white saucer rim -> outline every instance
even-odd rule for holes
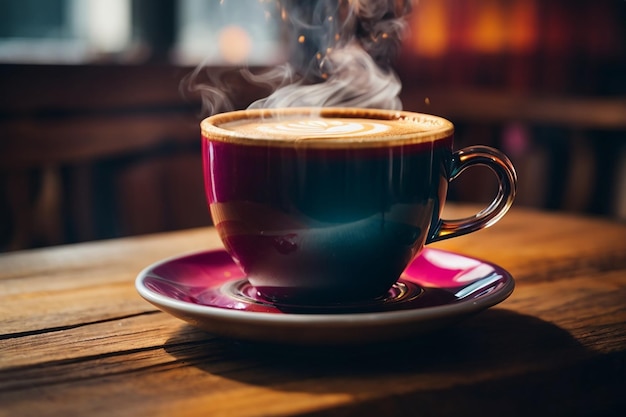
[[[422,322],[457,316],[465,315],[481,311],[500,303],[508,298],[515,288],[515,281],[509,272],[496,264],[459,253],[436,248],[424,248],[424,250],[448,253],[465,257],[492,266],[498,271],[503,272],[504,286],[478,299],[461,300],[453,304],[392,311],[353,313],[313,313],[309,314],[283,313],[279,314],[230,309],[219,307],[197,304],[170,298],[152,291],[145,286],[144,282],[151,270],[174,260],[210,252],[224,251],[224,249],[217,248],[190,252],[169,257],[153,263],[140,271],[135,280],[135,287],[137,291],[145,300],[158,307],[168,308],[172,310],[207,317],[213,317],[231,321],[241,320],[248,323],[255,322],[265,324],[290,324],[321,325],[333,327],[342,327],[353,324],[363,325],[369,322],[379,325],[387,323],[416,322]]]

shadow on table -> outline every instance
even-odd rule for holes
[[[624,374],[625,355],[600,355],[586,349],[566,331],[540,319],[497,308],[485,311],[454,326],[407,340],[377,345],[360,345],[345,347],[305,347],[239,342],[219,339],[185,324],[164,346],[168,353],[185,363],[221,377],[278,390],[317,393],[345,393],[368,396],[368,400],[357,405],[351,403],[348,415],[352,415],[357,407],[369,415],[396,414],[412,415],[418,401],[420,409],[444,415],[466,409],[468,415],[499,413],[518,415],[533,413],[540,409],[540,414],[566,413],[576,415],[601,412],[605,415],[612,414],[616,407],[623,410],[626,404],[620,392],[626,385]],[[386,398],[393,395],[393,405]]]
[[[530,365],[534,362],[549,360],[551,355],[556,355],[560,358],[564,353],[577,356],[584,354],[584,349],[569,333],[554,325],[536,318],[501,309],[491,309],[451,327],[391,343],[341,346],[295,346],[265,343],[241,342],[218,338],[185,324],[168,341],[164,349],[175,357],[212,372],[210,358],[217,354],[225,360],[254,362],[259,366],[270,367],[274,373],[281,372],[302,376],[302,372],[314,370],[320,374],[327,372],[334,374],[377,371],[406,372],[437,370],[460,370],[486,366],[494,369],[502,365],[510,368],[516,364]]]

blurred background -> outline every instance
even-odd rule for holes
[[[200,63],[207,67],[204,77],[220,79],[233,90],[235,108],[243,108],[269,91],[247,84],[235,69],[245,66],[262,69],[284,62],[289,41],[281,27],[281,14],[274,1],[264,0],[0,0],[0,251],[165,231],[207,225],[211,222],[204,195],[198,125],[203,116],[200,97],[180,84]],[[482,143],[504,149],[517,167],[520,181],[517,205],[626,220],[626,3],[622,0],[422,0],[414,3],[407,34],[394,66],[403,83],[401,97],[405,109],[442,115],[456,123],[456,148]],[[451,200],[485,203],[493,197],[495,182],[488,173],[476,168],[452,183]]]

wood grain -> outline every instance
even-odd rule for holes
[[[491,229],[433,245],[495,262],[509,270],[517,280],[516,290],[507,301],[458,325],[420,338],[387,345],[361,346],[357,348],[294,348],[223,340],[196,329],[155,309],[137,295],[132,284],[138,271],[156,260],[190,251],[221,247],[215,231],[210,228],[20,252],[0,255],[0,416],[137,415],[217,416],[306,415],[531,415],[618,415],[626,409],[626,302],[626,225],[605,220],[539,212],[517,208]],[[473,212],[477,207],[449,207],[447,215],[455,218]]]

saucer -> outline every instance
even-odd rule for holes
[[[495,264],[454,253],[426,247],[422,252],[406,269],[398,281],[385,296],[357,304],[314,306],[279,304],[266,300],[249,284],[241,270],[224,250],[205,251],[166,259],[149,266],[139,273],[135,283],[137,290],[142,297],[160,309],[197,327],[219,336],[242,340],[278,343],[328,345],[378,342],[404,338],[440,328],[506,300],[514,288],[514,280],[508,272]]]

